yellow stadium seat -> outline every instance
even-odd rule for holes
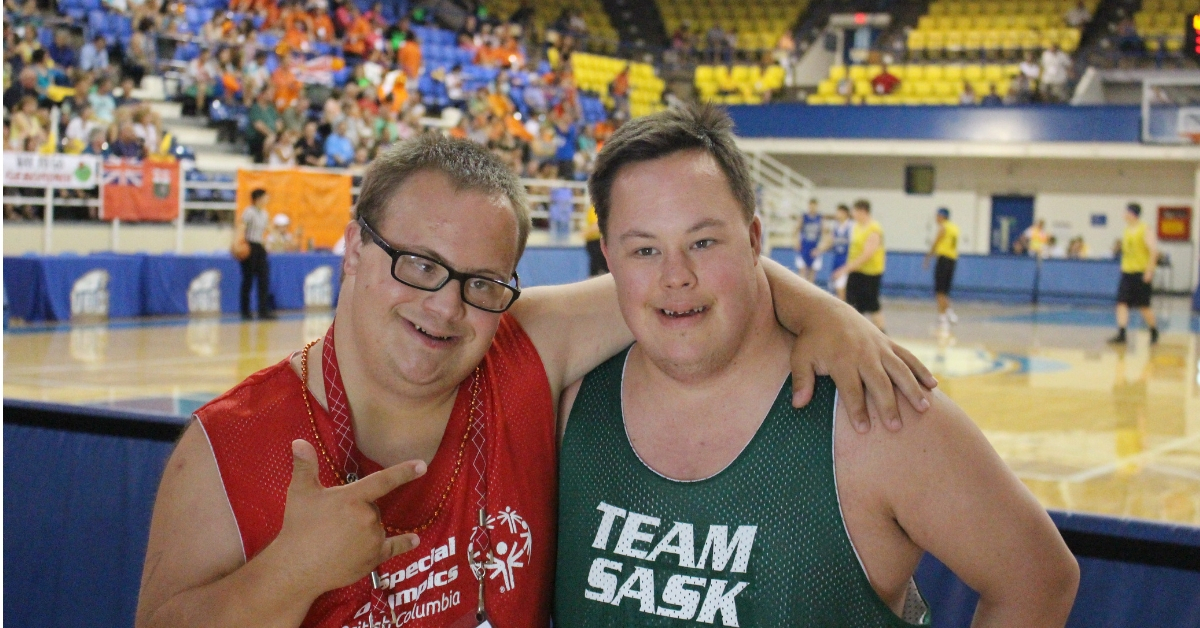
[[[992,83],[985,81],[972,81],[971,84],[978,98],[981,98],[989,93]]]
[[[933,90],[935,95],[941,96],[945,96],[957,94],[959,90],[959,84],[947,81],[939,81],[933,84]]]
[[[855,85],[854,94],[857,96],[862,96],[873,93],[873,89],[869,80],[856,80]]]
[[[963,77],[965,80],[976,81],[982,80],[984,75],[983,66],[978,64],[971,64],[963,67]]]
[[[845,77],[847,73],[847,69],[845,65],[839,65],[835,65],[830,68],[829,78],[833,80],[840,80]]]
[[[907,79],[907,73],[906,66],[900,65],[890,66],[888,68],[889,73],[890,73],[903,81]]]
[[[992,64],[984,67],[983,77],[987,80],[995,82],[1004,80],[1004,75],[1003,66],[996,64]]]
[[[945,11],[945,15],[955,16],[962,15],[963,11],[963,5],[958,2],[950,2],[946,4]]]
[[[905,75],[907,80],[921,80],[924,76],[924,66],[915,64],[908,64],[905,69]]]
[[[930,65],[925,67],[924,76],[925,80],[932,81],[940,81],[944,76],[944,66],[936,65]]]
[[[984,15],[994,16],[1000,13],[1000,2],[982,2],[981,13]]]
[[[957,17],[949,16],[943,16],[935,19],[935,30],[948,31],[954,29]]]
[[[927,51],[932,52],[940,52],[944,50],[946,46],[946,33],[939,31],[929,32],[927,36]]]
[[[866,66],[860,65],[850,65],[848,76],[855,81],[868,79]]]
[[[967,2],[964,6],[964,13],[967,15],[978,15],[982,13],[982,2]]]
[[[933,95],[933,84],[923,81],[915,84],[913,92],[917,97],[925,98]]]
[[[922,15],[918,20],[917,31],[925,31],[937,29],[937,22],[934,15]]]
[[[713,82],[715,79],[713,66],[703,65],[696,66],[695,79],[696,83],[707,82]]]
[[[872,64],[866,66],[866,77],[869,79],[873,79],[881,73],[882,69],[881,65]]]
[[[946,65],[943,70],[943,79],[949,81],[962,81],[964,73],[963,66],[957,65]]]
[[[965,41],[964,33],[961,31],[951,31],[946,34],[945,50],[949,53],[957,55],[962,53],[964,49]]]
[[[928,46],[927,36],[925,32],[919,30],[915,30],[908,33],[907,49],[912,52],[923,52],[927,50]]]
[[[984,49],[983,43],[984,37],[984,33],[980,31],[970,31],[966,33],[963,46],[964,50],[971,53],[975,53]]]
[[[946,4],[942,2],[933,2],[928,6],[929,15],[936,16],[944,15],[946,12]]]

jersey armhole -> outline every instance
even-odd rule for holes
[[[217,469],[223,493],[225,494],[226,502],[235,523],[238,533],[238,539],[243,558],[243,564],[248,563],[243,533],[236,513],[233,508],[225,483],[222,470],[221,465],[216,455],[213,445],[202,420],[199,415],[193,414],[195,421],[200,427],[202,434],[203,434],[213,456],[214,463]]]

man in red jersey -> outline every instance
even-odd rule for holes
[[[365,178],[354,222],[347,226],[344,277],[334,323],[324,337],[280,363],[254,375],[198,411],[166,467],[153,517],[137,617],[138,627],[235,626],[330,627],[548,626],[553,580],[556,504],[555,404],[564,387],[633,341],[617,306],[612,279],[599,278],[573,285],[528,290],[518,302],[515,269],[530,227],[522,184],[495,157],[469,142],[422,137],[380,155]],[[895,428],[896,406],[890,376],[914,405],[926,399],[910,368],[929,386],[936,384],[922,366],[839,302],[806,285],[789,284],[790,272],[774,263],[780,320],[803,339],[794,355],[797,404],[811,396],[815,371],[831,372],[867,430],[863,382],[869,387],[870,413]]]

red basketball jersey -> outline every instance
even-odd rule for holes
[[[486,566],[486,604],[492,623],[500,628],[548,626],[554,578],[557,470],[554,411],[546,373],[532,342],[512,317],[504,314],[493,342],[480,365],[478,392],[484,417],[488,527],[494,557]],[[424,476],[399,488],[377,502],[387,526],[409,530],[430,519],[449,484],[450,492],[440,516],[420,535],[420,546],[385,563],[376,570],[385,582],[382,606],[368,578],[318,597],[302,625],[314,628],[368,628],[473,626],[479,586],[466,558],[471,536],[478,523],[476,453],[471,442],[461,446],[470,422],[471,386],[460,387],[441,445]],[[314,429],[306,411],[299,377],[286,360],[255,374],[195,413],[210,442],[239,531],[246,560],[251,560],[275,538],[281,529],[293,462],[290,442],[299,438],[314,442]],[[321,441],[328,450],[338,442],[330,415],[315,402],[311,404]],[[320,478],[325,487],[340,484],[339,473],[320,454]],[[351,447],[363,476],[382,468]],[[453,475],[461,450],[463,458],[458,476]]]

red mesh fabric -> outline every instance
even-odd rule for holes
[[[556,450],[554,412],[546,374],[532,343],[514,319],[506,314],[481,365],[480,397],[485,415],[489,528],[496,557],[487,570],[486,596],[488,612],[498,626],[548,626],[552,591],[556,516]],[[314,442],[313,429],[304,406],[299,379],[286,360],[255,374],[196,412],[210,441],[239,530],[247,559],[252,559],[275,538],[281,527],[292,466],[291,441],[300,438]],[[472,444],[467,443],[460,472],[440,517],[423,533],[419,548],[393,559],[376,570],[389,582],[384,594],[394,605],[400,625],[418,628],[456,625],[474,618],[478,586],[466,558],[471,533],[478,519]],[[398,489],[378,502],[386,524],[408,530],[428,520],[451,479],[461,440],[469,422],[470,388],[461,385],[442,443],[425,476]],[[372,594],[368,577],[350,586],[325,593],[314,602],[302,626],[326,628],[392,626],[391,617],[380,617],[380,605],[370,606]],[[319,404],[311,403],[322,443],[334,443],[333,424]],[[329,487],[341,482],[319,453],[321,482]],[[364,476],[381,468],[355,449],[354,453]],[[310,354],[310,368],[320,368],[314,354]]]

